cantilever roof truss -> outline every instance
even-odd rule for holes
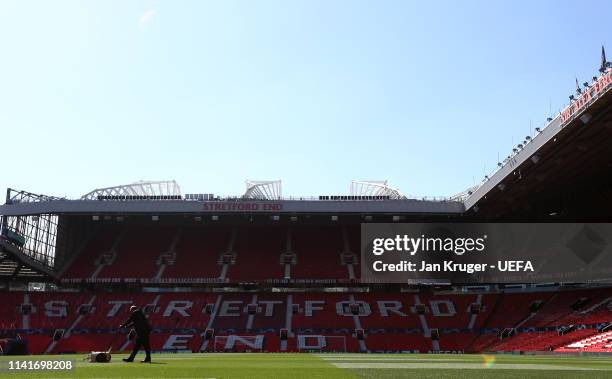
[[[350,187],[350,194],[353,196],[387,196],[391,199],[405,199],[406,197],[398,188],[390,187],[387,182],[387,180],[375,181],[368,181],[352,180]]]
[[[99,196],[162,196],[166,195],[173,196],[181,196],[181,191],[179,185],[174,179],[170,181],[141,181],[130,184],[96,189],[82,196],[80,200],[97,200]]]
[[[281,180],[269,181],[260,181],[246,180],[246,190],[242,198],[264,200],[280,200],[282,197],[282,187]]]

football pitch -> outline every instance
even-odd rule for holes
[[[401,354],[314,354],[228,353],[208,353],[204,354],[156,354],[152,364],[135,363],[125,363],[120,360],[127,355],[113,355],[111,363],[90,363],[83,360],[83,355],[0,357],[0,377],[13,378],[216,378],[289,378],[293,379],[332,378],[499,378],[612,378],[612,357],[529,356],[495,355],[423,355]],[[76,365],[71,371],[49,371],[7,370],[9,360],[60,360],[73,360]]]

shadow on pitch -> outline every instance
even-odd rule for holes
[[[163,362],[153,361],[148,363],[134,362],[128,362],[131,363],[135,364],[138,363],[139,365],[139,366],[156,365],[165,365],[169,363],[165,362]]]

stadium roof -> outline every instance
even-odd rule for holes
[[[596,180],[604,182],[611,163],[612,151],[612,103],[612,69],[608,69],[605,73],[578,93],[570,105],[525,144],[516,148],[517,152],[509,157],[505,163],[465,199],[465,210],[484,211],[491,217],[501,216],[509,208],[529,207],[534,205],[544,192],[550,197],[556,194],[569,193],[572,188]],[[551,214],[555,213],[555,209],[551,208]]]

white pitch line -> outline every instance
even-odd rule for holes
[[[478,369],[482,370],[499,369],[522,370],[538,370],[561,371],[602,371],[603,369],[553,365],[539,364],[495,364],[490,368],[485,368],[482,363],[430,363],[363,363],[331,363],[336,367],[346,369]]]
[[[411,362],[451,362],[449,363],[457,362],[470,363],[463,359],[439,359],[417,358],[369,358],[364,357],[360,358],[320,358],[327,362],[357,361],[357,362],[361,361],[384,362],[388,361]],[[473,361],[478,362],[477,359]]]

